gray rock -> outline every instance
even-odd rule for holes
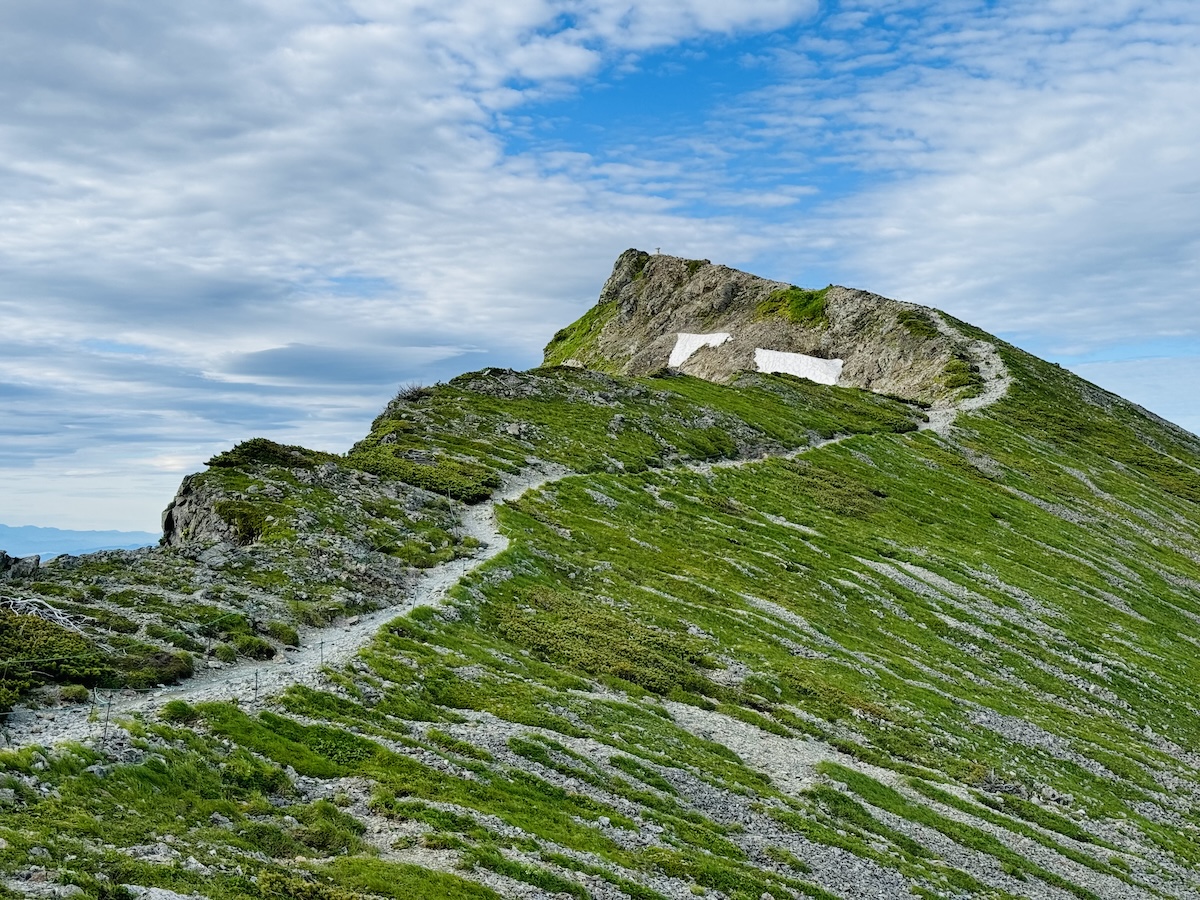
[[[140,845],[127,848],[122,851],[131,857],[157,863],[169,863],[179,858],[180,854],[163,841],[152,844]]]
[[[51,881],[51,873],[44,870],[34,869],[18,880],[9,880],[6,885],[11,889],[26,897],[65,898],[85,896],[83,889],[74,884],[57,884]]]
[[[121,886],[140,900],[194,900],[203,896],[196,894],[185,895],[163,888],[126,884]]]
[[[922,308],[858,290],[831,286],[825,296],[824,323],[797,323],[781,315],[760,315],[759,304],[790,286],[702,260],[690,260],[629,250],[619,257],[597,305],[615,304],[617,313],[577,352],[575,362],[608,371],[614,363],[622,375],[645,376],[665,367],[679,333],[728,333],[733,337],[721,346],[701,348],[678,368],[688,375],[724,382],[741,372],[755,372],[755,348],[845,360],[839,384],[933,401],[949,394],[938,379],[957,348],[948,335],[924,336],[913,334],[900,316],[932,316]]]
[[[235,543],[239,540],[235,529],[216,512],[216,504],[224,498],[218,490],[202,481],[195,475],[189,475],[182,482],[173,500],[169,503],[162,516],[163,541],[166,546],[203,545],[222,542]]]
[[[40,556],[36,555],[18,558],[9,556],[6,552],[0,550],[0,579],[16,579],[25,578],[36,574],[40,567]]]
[[[207,866],[197,860],[193,856],[189,856],[186,861],[182,864],[182,868],[188,871],[197,873],[203,875],[210,875],[212,870]]]

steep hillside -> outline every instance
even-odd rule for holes
[[[0,584],[4,684],[41,708],[15,707],[0,762],[0,871],[18,894],[120,896],[123,883],[209,897],[747,898],[822,897],[1200,897],[1200,643],[1200,439],[944,314],[837,288],[823,293],[825,324],[792,321],[761,306],[780,286],[718,267],[627,252],[595,309],[549,345],[547,367],[525,373],[490,369],[398,397],[345,457],[252,441],[220,456],[180,488],[161,548],[18,571]],[[196,643],[178,651],[199,675],[176,686],[132,692],[118,637],[155,648],[157,625]],[[840,387],[746,369],[746,348],[845,360]],[[667,367],[680,333],[731,336]],[[724,284],[739,285],[717,319],[698,318],[697,304]],[[291,627],[299,649],[251,662],[253,640],[278,651]],[[217,612],[242,617],[234,630],[209,641]],[[118,614],[134,625],[125,635],[104,620]]]

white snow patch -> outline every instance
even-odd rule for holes
[[[672,368],[680,366],[694,353],[702,347],[719,347],[732,337],[729,333],[694,334],[688,333],[678,333],[676,344],[670,355],[667,365]]]
[[[801,354],[755,348],[755,363],[759,372],[768,373],[784,373],[811,380],[817,383],[828,385],[836,384],[843,368],[843,359],[827,359]]]

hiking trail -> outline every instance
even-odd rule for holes
[[[508,477],[490,499],[465,508],[459,525],[463,534],[480,541],[481,550],[470,559],[455,559],[419,573],[403,602],[305,633],[305,645],[264,662],[240,662],[221,669],[203,669],[183,683],[138,692],[131,689],[94,690],[92,702],[41,709],[14,706],[0,732],[0,748],[14,749],[35,744],[47,746],[66,741],[101,742],[119,718],[152,713],[169,701],[180,700],[191,703],[234,700],[245,710],[259,710],[272,704],[273,697],[294,684],[318,684],[325,667],[339,668],[366,646],[384,624],[419,607],[444,603],[454,585],[466,574],[501,554],[509,546],[508,538],[499,531],[495,513],[497,505],[576,473],[560,465],[541,463]],[[978,340],[970,341],[940,316],[934,316],[941,332],[964,343],[985,382],[979,395],[928,409],[929,421],[919,428],[944,435],[952,428],[959,413],[981,409],[1002,399],[1012,380],[994,345]],[[705,475],[716,469],[745,466],[770,458],[792,458],[845,440],[854,435],[840,435],[783,453],[708,462],[687,463],[679,467]]]

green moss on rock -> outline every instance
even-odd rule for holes
[[[828,327],[828,318],[826,312],[826,297],[830,287],[814,290],[808,290],[793,286],[773,291],[757,305],[757,313],[762,318],[781,316],[797,324],[819,328]]]

